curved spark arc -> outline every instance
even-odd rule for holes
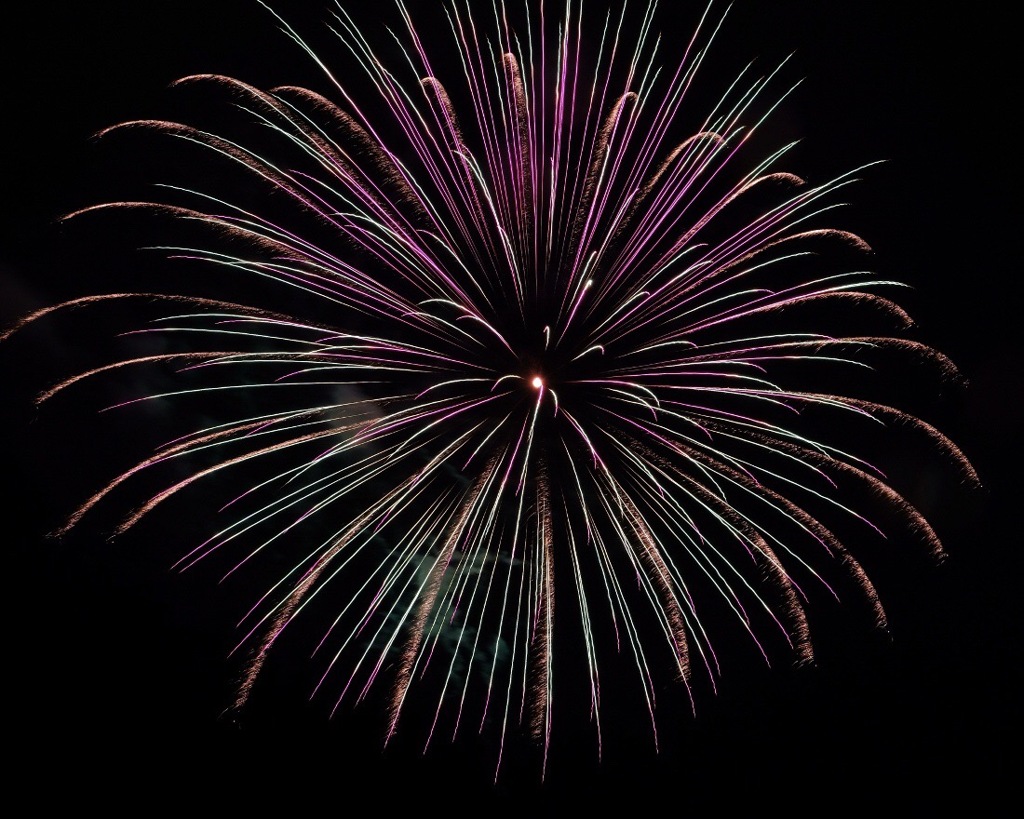
[[[120,404],[266,394],[273,408],[198,426],[113,479],[79,508],[65,530],[137,474],[181,461],[196,465],[125,518],[121,533],[205,477],[252,467],[264,470],[221,510],[235,516],[175,564],[179,570],[223,558],[232,581],[280,550],[289,562],[242,617],[236,653],[250,652],[234,707],[244,708],[275,645],[292,624],[331,609],[313,652],[324,664],[313,693],[335,688],[333,710],[368,699],[388,684],[386,740],[427,696],[426,746],[442,733],[496,730],[499,766],[509,734],[519,725],[539,739],[547,765],[563,646],[579,641],[600,754],[604,667],[626,666],[657,738],[656,697],[665,674],[680,680],[692,704],[701,674],[714,686],[723,669],[710,621],[738,629],[767,661],[780,638],[801,662],[813,657],[806,606],[816,586],[839,598],[832,563],[851,576],[881,625],[886,618],[873,585],[831,524],[834,519],[880,533],[870,514],[845,500],[838,487],[847,479],[881,496],[937,555],[939,536],[877,469],[831,437],[803,431],[804,417],[818,413],[910,426],[974,482],[978,478],[956,446],[932,426],[884,403],[809,389],[798,368],[868,369],[868,350],[927,359],[946,378],[953,365],[918,342],[869,334],[833,337],[812,323],[765,331],[759,322],[834,303],[866,308],[906,326],[910,318],[875,289],[897,284],[862,271],[795,277],[812,258],[805,245],[830,242],[869,251],[861,239],[824,223],[860,168],[815,186],[775,168],[791,145],[750,162],[750,138],[793,88],[776,89],[781,65],[759,78],[747,66],[684,138],[678,136],[692,85],[723,22],[705,14],[681,53],[664,69],[652,2],[634,24],[625,11],[607,15],[592,42],[584,43],[582,9],[570,2],[558,22],[525,4],[525,37],[498,1],[487,21],[456,5],[447,9],[447,32],[458,59],[442,61],[400,1],[399,65],[388,67],[341,5],[330,29],[362,74],[368,103],[275,13],[286,34],[324,70],[340,101],[289,85],[266,92],[229,77],[195,74],[176,85],[225,92],[283,153],[277,160],[237,140],[185,124],[149,119],[106,129],[107,137],[154,131],[248,173],[288,206],[275,216],[184,185],[161,188],[192,206],[124,201],[82,210],[73,217],[147,209],[226,241],[162,246],[165,255],[216,272],[249,275],[274,297],[314,304],[310,316],[205,297],[121,293],[67,302],[72,310],[105,300],[166,299],[170,311],[135,334],[193,346],[98,365],[43,392],[42,401],[87,379],[156,364],[177,366],[183,385]],[[747,214],[739,206],[778,189],[774,204]],[[54,312],[51,307],[28,317],[2,336]]]

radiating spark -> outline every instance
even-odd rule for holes
[[[389,66],[340,4],[331,28],[356,70],[336,73],[278,16],[284,32],[323,68],[334,97],[294,86],[263,91],[232,78],[197,74],[175,85],[221,92],[260,125],[277,154],[186,124],[150,119],[106,129],[106,139],[159,134],[243,171],[275,194],[274,214],[185,185],[163,188],[188,205],[121,201],[76,212],[76,220],[141,210],[206,231],[209,239],[163,250],[230,283],[248,276],[260,285],[253,303],[188,294],[124,293],[86,297],[35,312],[0,337],[62,310],[141,301],[186,307],[147,326],[144,337],[188,341],[188,350],[138,354],[90,368],[44,391],[41,401],[89,380],[159,365],[179,365],[180,387],[136,400],[259,398],[267,407],[196,427],[108,482],[71,516],[63,532],[138,473],[188,462],[190,471],[139,505],[118,527],[123,534],[166,501],[239,466],[263,468],[222,511],[235,516],[178,562],[182,569],[231,553],[230,578],[274,552],[289,562],[243,618],[237,651],[249,653],[234,708],[244,707],[283,633],[322,605],[332,612],[315,649],[325,662],[315,693],[334,692],[334,710],[390,685],[385,735],[393,738],[419,695],[429,700],[428,745],[443,731],[497,730],[500,761],[509,733],[521,725],[541,742],[545,767],[560,700],[582,696],[558,687],[568,662],[582,663],[599,754],[607,711],[601,681],[627,670],[657,738],[656,695],[664,674],[679,680],[693,703],[697,677],[715,683],[723,669],[715,634],[738,631],[767,661],[779,634],[800,662],[814,657],[806,602],[815,586],[838,598],[837,567],[854,579],[879,625],[886,620],[877,592],[835,528],[883,531],[840,487],[851,480],[899,515],[935,555],[943,549],[932,527],[875,466],[847,451],[844,427],[854,419],[909,426],[974,483],[978,478],[958,447],[928,423],[874,400],[808,388],[821,370],[869,370],[865,354],[877,350],[935,365],[939,378],[956,375],[949,360],[917,341],[870,334],[833,336],[819,320],[834,305],[907,328],[911,320],[898,305],[874,291],[897,283],[861,271],[816,273],[809,247],[868,253],[863,239],[830,225],[837,192],[854,182],[855,170],[815,186],[776,167],[791,145],[766,156],[750,155],[751,136],[791,90],[745,68],[703,119],[689,119],[690,90],[720,25],[708,12],[681,51],[658,40],[653,2],[634,21],[624,10],[587,29],[580,5],[569,1],[560,21],[527,2],[519,29],[500,1],[486,11],[447,8],[448,42],[432,19],[429,38],[399,0],[401,59]]]

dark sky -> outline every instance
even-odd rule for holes
[[[969,380],[967,389],[945,386],[917,410],[960,443],[986,484],[978,493],[951,491],[932,513],[950,556],[941,567],[903,553],[879,569],[893,628],[886,638],[841,617],[815,668],[761,670],[725,683],[718,698],[699,705],[697,718],[669,707],[662,754],[608,749],[603,766],[594,764],[590,736],[561,748],[546,785],[535,783],[535,767],[513,765],[495,790],[472,742],[419,757],[380,752],[364,725],[324,725],[322,711],[300,705],[267,706],[257,724],[236,728],[217,718],[230,691],[231,612],[206,577],[167,573],[168,541],[187,541],[191,520],[174,533],[162,532],[112,543],[93,532],[60,542],[44,538],[110,452],[76,430],[72,403],[36,411],[28,397],[82,364],[66,329],[41,330],[2,349],[7,544],[13,567],[6,575],[7,736],[29,770],[41,765],[61,781],[89,772],[93,798],[108,799],[124,771],[155,790],[182,779],[215,782],[224,794],[251,793],[268,784],[345,798],[373,784],[384,801],[423,786],[443,800],[513,798],[527,801],[600,795],[671,796],[677,807],[720,797],[728,803],[752,789],[783,805],[824,788],[871,795],[889,787],[916,804],[957,791],[985,801],[1020,782],[1021,537],[1010,519],[1020,481],[1011,468],[1009,444],[1020,438],[1019,325],[1009,283],[1019,276],[1020,154],[1012,123],[1019,71],[1009,58],[1008,27],[969,6],[942,18],[926,3],[863,2],[837,5],[803,0],[736,2],[716,49],[736,65],[753,56],[770,63],[793,51],[788,76],[806,78],[772,126],[803,141],[793,158],[800,172],[818,179],[882,159],[849,194],[848,224],[872,244],[877,271],[913,287],[898,299],[918,322],[912,336],[947,353]],[[108,280],[100,243],[69,236],[55,224],[60,214],[101,200],[122,181],[108,176],[117,164],[89,135],[120,120],[182,112],[167,83],[190,73],[223,72],[259,86],[320,83],[316,70],[280,33],[256,1],[221,0],[138,3],[102,0],[59,10],[33,3],[3,34],[5,162],[0,247],[0,322]],[[280,3],[280,8],[303,31],[318,32],[320,2]],[[666,7],[661,20],[671,39],[674,14]],[[280,680],[283,698],[297,693]]]

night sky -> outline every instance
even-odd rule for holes
[[[241,603],[200,571],[177,575],[168,566],[201,535],[202,518],[155,521],[131,537],[111,542],[101,521],[60,541],[45,537],[88,491],[145,453],[131,447],[141,432],[118,428],[127,452],[83,430],[75,400],[99,407],[90,391],[35,409],[30,397],[91,360],[81,338],[100,337],[86,316],[41,327],[0,346],[6,549],[6,737],[25,771],[42,770],[57,783],[79,782],[83,799],[115,803],[126,780],[159,794],[185,783],[211,783],[226,801],[272,788],[346,799],[365,790],[384,802],[416,797],[483,808],[520,796],[526,804],[593,796],[671,797],[675,809],[762,792],[765,803],[829,805],[889,793],[918,806],[962,793],[980,806],[1019,787],[1023,774],[1020,737],[1022,547],[1019,527],[1010,524],[1020,485],[1008,450],[1020,439],[1020,325],[1008,284],[1020,275],[1020,151],[1014,128],[1018,67],[1010,62],[1008,22],[935,13],[924,3],[742,2],[736,3],[715,52],[734,68],[755,56],[767,66],[794,51],[786,76],[804,81],[773,122],[781,138],[799,137],[794,169],[816,181],[880,159],[844,197],[852,203],[836,221],[873,245],[872,269],[912,286],[896,297],[916,321],[910,337],[934,346],[957,363],[968,385],[935,384],[931,395],[914,396],[914,411],[950,435],[973,461],[985,486],[977,492],[958,487],[955,469],[904,463],[904,472],[936,483],[927,511],[950,555],[939,567],[904,542],[869,567],[891,617],[889,634],[874,633],[863,614],[825,611],[817,666],[742,669],[690,715],[684,703],[668,704],[660,719],[662,750],[655,755],[639,727],[624,726],[622,748],[608,747],[597,765],[591,734],[560,740],[543,785],[534,756],[512,763],[493,787],[489,752],[469,740],[419,756],[405,748],[380,751],[380,725],[366,712],[330,721],[286,673],[270,681],[258,715],[240,725],[221,718],[236,667],[226,660]],[[5,170],[0,249],[0,326],[40,306],[144,276],[107,259],[117,237],[91,237],[58,224],[59,215],[118,194],[154,157],[132,157],[128,167],[90,135],[127,118],[188,116],[189,108],[166,86],[187,73],[224,73],[261,87],[294,83],[329,91],[313,67],[254,0],[220,0],[137,3],[100,0],[56,12],[36,3],[3,28]],[[322,38],[320,1],[277,4],[299,30]],[[688,36],[694,14],[676,20],[666,7],[660,28]]]

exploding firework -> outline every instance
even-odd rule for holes
[[[401,5],[391,61],[338,5],[331,24],[343,54],[359,71],[331,74],[327,96],[298,86],[264,91],[224,76],[191,76],[178,86],[224,99],[258,130],[242,138],[171,121],[137,121],[109,128],[110,137],[156,134],[241,175],[243,195],[169,185],[162,203],[121,201],[71,216],[155,214],[181,242],[161,249],[197,275],[194,293],[121,292],[78,299],[27,317],[24,323],[59,310],[116,304],[163,313],[127,339],[132,353],[56,384],[41,401],[88,379],[170,366],[178,386],[124,400],[117,411],[160,400],[201,406],[210,415],[107,484],[70,516],[68,530],[126,485],[165,475],[163,487],[122,520],[119,534],[222,478],[237,490],[211,535],[179,560],[179,569],[210,563],[240,585],[272,577],[255,589],[236,650],[245,664],[234,707],[242,710],[281,642],[315,627],[316,694],[338,709],[371,697],[385,700],[384,735],[425,718],[425,741],[466,731],[531,732],[546,750],[560,705],[584,703],[599,743],[610,696],[629,692],[643,704],[656,737],[655,701],[668,679],[686,693],[715,683],[725,662],[717,646],[742,641],[767,658],[782,650],[808,661],[813,653],[805,606],[817,594],[857,588],[880,625],[886,618],[871,582],[843,542],[882,531],[876,516],[911,531],[936,555],[942,546],[928,523],[850,443],[892,425],[914,429],[973,480],[968,462],[939,430],[852,387],[880,356],[905,356],[953,373],[943,356],[911,340],[846,330],[851,315],[904,328],[907,314],[877,291],[897,285],[858,268],[868,246],[831,223],[838,195],[856,171],[813,186],[779,168],[790,145],[757,154],[758,129],[788,92],[777,76],[742,71],[699,119],[691,111],[696,79],[721,20],[708,14],[684,48],[657,39],[654,6],[588,21],[573,3],[555,20],[541,7],[447,10],[441,46]],[[283,30],[319,64],[317,53],[282,19]]]

